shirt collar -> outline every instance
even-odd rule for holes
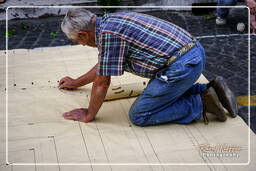
[[[97,17],[96,20],[96,26],[95,30],[96,28],[95,35],[95,40],[97,47],[98,45],[99,41],[98,43],[99,39],[100,27],[100,22],[101,24],[102,17]]]

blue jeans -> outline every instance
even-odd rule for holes
[[[229,12],[229,8],[217,8],[217,16],[223,19],[226,19],[228,16]],[[237,1],[238,0],[218,0],[218,4],[216,5],[221,6],[232,6],[236,5]]]
[[[144,90],[141,95],[137,98],[131,107],[129,112],[129,116],[132,123],[139,126],[157,125],[158,124],[170,122],[177,123],[189,123],[195,120],[198,120],[202,117],[203,107],[200,94],[201,93],[206,90],[206,84],[194,84],[198,79],[204,67],[205,63],[205,52],[203,48],[197,40],[196,42],[196,46],[182,56],[179,56],[177,52],[178,60],[166,68],[161,70],[156,74],[155,78],[151,79],[148,85]]]

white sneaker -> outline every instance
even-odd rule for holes
[[[216,20],[216,24],[219,25],[224,25],[228,22],[227,21],[226,19],[223,19],[219,17],[217,17]]]

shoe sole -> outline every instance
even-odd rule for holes
[[[238,112],[238,108],[235,97],[233,93],[229,88],[227,84],[224,80],[223,77],[216,77],[215,85],[213,85],[213,87],[216,92],[218,97],[224,108],[226,108],[228,111],[230,116],[234,118],[237,116]]]
[[[225,111],[223,108],[223,106],[222,106],[220,101],[217,95],[217,94],[213,88],[209,88],[208,90],[214,100],[215,104],[219,110],[219,112],[215,113],[214,112],[214,116],[215,114],[218,120],[223,122],[227,120],[226,112]]]

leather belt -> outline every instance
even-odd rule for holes
[[[182,56],[194,47],[196,46],[196,41],[195,43],[196,39],[194,37],[193,40],[188,43],[184,46],[177,52],[179,55],[180,56]],[[169,65],[175,62],[178,58],[178,56],[176,55],[172,55],[167,61],[166,65]]]

